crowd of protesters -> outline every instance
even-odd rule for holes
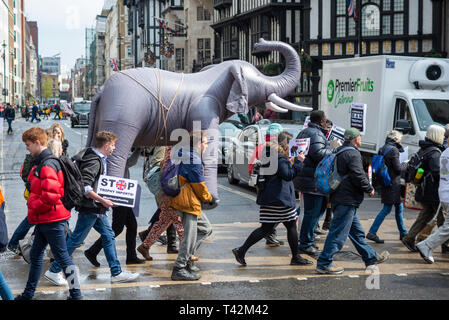
[[[399,153],[403,151],[401,133],[394,130],[388,132],[385,144],[379,149],[391,179],[390,186],[373,185],[365,172],[360,151],[363,136],[356,128],[350,128],[344,131],[344,142],[327,141],[327,134],[332,124],[323,111],[315,110],[310,115],[310,124],[298,134],[297,139],[310,138],[308,155],[301,153],[294,158],[289,157],[289,142],[293,137],[277,123],[270,125],[265,142],[256,148],[248,169],[251,175],[257,161],[264,157],[276,162],[277,171],[265,177],[264,187],[257,190],[257,203],[260,207],[259,220],[261,225],[250,234],[240,247],[231,250],[238,264],[246,266],[245,256],[249,248],[265,237],[268,245],[283,245],[276,237],[275,229],[281,222],[287,230],[287,239],[292,254],[290,265],[314,265],[304,254],[316,259],[316,272],[320,274],[340,274],[345,270],[333,263],[335,254],[341,251],[348,237],[361,257],[367,268],[385,262],[389,256],[389,251],[378,252],[364,240],[385,243],[377,234],[384,220],[394,206],[399,238],[410,251],[418,252],[427,263],[434,263],[433,250],[441,244],[443,253],[449,251],[446,243],[449,239],[449,152],[446,148],[449,129],[436,125],[429,126],[424,140],[420,141],[421,168],[424,172],[423,182],[419,184],[415,196],[423,208],[408,232],[404,226],[401,193],[401,177],[407,169],[407,162],[399,163]],[[83,244],[91,229],[95,229],[102,236],[83,254],[94,267],[100,267],[97,257],[102,248],[107,259],[112,283],[135,281],[140,275],[123,269],[117,257],[116,238],[126,228],[126,265],[141,264],[152,260],[150,249],[156,241],[167,243],[167,253],[177,253],[171,276],[172,280],[200,280],[200,270],[194,263],[199,260],[198,250],[202,242],[212,234],[212,226],[203,209],[208,206],[213,209],[218,202],[209,192],[205,183],[201,158],[208,145],[208,134],[204,131],[191,132],[188,144],[179,149],[177,156],[183,160],[177,169],[179,192],[176,196],[167,194],[161,186],[161,180],[168,167],[172,166],[172,147],[134,148],[129,154],[124,176],[130,179],[129,168],[135,165],[140,155],[145,155],[143,178],[148,188],[155,196],[157,209],[147,230],[137,233],[136,209],[120,206],[96,193],[99,177],[107,172],[107,159],[114,151],[117,138],[112,132],[100,131],[95,135],[95,147],[85,148],[72,157],[81,172],[83,185],[83,197],[74,207],[78,214],[75,229],[71,232],[68,222],[72,213],[62,201],[66,189],[62,159],[69,157],[68,142],[60,125],[56,123],[46,130],[34,126],[23,133],[22,138],[28,152],[21,170],[21,176],[25,184],[24,197],[27,201],[28,213],[1,251],[8,249],[15,254],[24,256],[30,267],[26,288],[15,300],[32,300],[42,272],[45,249],[49,245],[52,264],[43,276],[54,285],[69,287],[69,299],[83,299],[77,270],[71,258],[72,253]],[[337,172],[343,177],[339,187],[329,195],[321,193],[314,178],[319,163],[328,155],[335,155]],[[365,194],[374,198],[376,187],[380,193],[383,206],[366,235],[357,214]],[[439,228],[423,241],[417,241],[419,235],[434,219]],[[0,294],[3,299],[12,299],[11,291],[0,272]],[[4,206],[3,196],[0,192],[0,236],[7,234],[3,210]],[[33,239],[27,254],[19,244],[34,226]],[[297,202],[297,191],[302,193],[303,209],[302,224],[298,223],[300,212]],[[328,233],[321,251],[315,243],[318,235]],[[319,229],[319,221],[326,212],[323,229]],[[108,222],[107,213],[112,209],[112,225]],[[257,121],[263,116],[256,114],[253,121]],[[143,242],[136,245],[137,234]],[[165,242],[162,235],[165,231],[167,236]],[[137,258],[139,252],[144,259]]]

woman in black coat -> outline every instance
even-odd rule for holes
[[[393,129],[387,135],[385,145],[380,149],[378,154],[384,154],[384,162],[388,170],[388,173],[391,179],[391,183],[389,187],[381,186],[381,201],[384,205],[384,206],[375,219],[366,237],[368,239],[378,243],[385,243],[377,236],[377,232],[387,215],[392,211],[393,204],[395,208],[395,215],[397,227],[400,234],[400,241],[408,233],[404,225],[403,218],[403,205],[401,201],[401,185],[400,180],[402,168],[401,164],[399,161],[399,153],[405,151],[401,145],[402,133]]]
[[[313,263],[301,257],[299,253],[298,240],[298,236],[296,224],[297,216],[296,207],[296,200],[293,179],[302,169],[305,157],[302,152],[295,160],[293,166],[288,157],[289,144],[287,135],[284,133],[279,134],[277,144],[273,141],[267,142],[263,154],[269,157],[270,153],[277,151],[278,168],[275,175],[265,176],[266,184],[265,188],[257,194],[257,202],[260,206],[260,217],[261,227],[253,231],[242,246],[232,250],[238,263],[246,266],[245,255],[248,249],[266,236],[272,233],[276,225],[282,222],[287,230],[287,237],[292,254],[291,265],[307,265]]]

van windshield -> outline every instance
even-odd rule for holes
[[[438,124],[444,126],[449,123],[449,100],[420,99],[414,99],[412,100],[419,127],[421,131],[426,131],[429,126],[433,124]]]

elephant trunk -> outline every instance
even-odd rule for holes
[[[296,88],[301,76],[301,65],[299,56],[295,50],[289,45],[285,43],[277,41],[265,41],[262,37],[256,45],[255,43],[254,50],[256,52],[264,52],[279,51],[285,58],[286,67],[282,74],[272,77],[261,75],[266,83],[265,90],[265,97],[267,97],[274,93],[280,97],[284,97],[291,93]]]

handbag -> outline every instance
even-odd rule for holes
[[[154,166],[148,173],[144,179],[144,181],[146,184],[151,193],[155,195],[161,190],[161,181],[160,183],[161,175],[161,168],[158,166]]]
[[[404,206],[405,208],[415,210],[422,210],[423,208],[420,202],[417,201],[415,197],[417,190],[418,186],[410,182],[409,182],[405,185]]]

